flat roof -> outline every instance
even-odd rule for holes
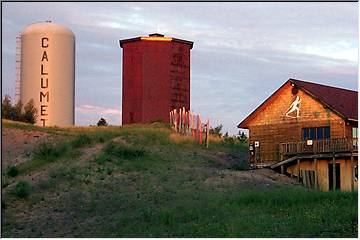
[[[193,43],[194,42],[181,39],[169,37],[166,37],[162,34],[156,33],[152,33],[154,34],[149,34],[149,36],[143,36],[132,38],[127,39],[119,40],[120,46],[122,48],[124,43],[139,41],[158,41],[169,42],[174,41],[172,42],[177,42],[190,45],[190,49],[192,49],[193,45]]]

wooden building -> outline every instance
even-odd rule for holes
[[[297,177],[307,186],[321,189],[325,191],[334,189],[349,190],[347,191],[357,190],[357,167],[358,95],[356,91],[349,90],[302,81],[294,79],[289,79],[256,109],[237,126],[240,128],[249,129],[250,164],[256,167],[270,167],[283,173]]]

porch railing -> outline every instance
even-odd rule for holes
[[[334,153],[343,152],[357,152],[357,140],[350,138],[337,138],[335,139],[328,139],[296,142],[280,143],[279,148],[280,155],[285,155],[306,154],[331,153],[336,152]]]

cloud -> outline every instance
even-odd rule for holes
[[[198,113],[224,125],[224,132],[237,133],[236,125],[258,106],[290,77],[351,89],[357,89],[358,29],[358,2],[336,3],[237,3],[233,2],[221,3],[192,3],[188,2],[146,3],[80,2],[82,3],[3,2],[2,31],[3,56],[2,67],[2,92],[10,95],[14,92],[15,48],[15,37],[25,26],[37,21],[51,20],[69,27],[76,35],[76,124],[86,125],[95,123],[105,114],[111,124],[120,124],[121,113],[105,111],[112,108],[120,112],[122,97],[122,50],[119,46],[119,40],[149,34],[158,30],[168,36],[194,41],[194,47],[191,51],[191,108]]]
[[[77,117],[77,124],[80,125],[92,125],[96,124],[98,120],[102,117],[106,119],[109,124],[116,125],[120,125],[122,113],[120,109],[114,108],[109,108],[98,106],[83,104],[84,105],[76,106],[75,109],[75,114]]]

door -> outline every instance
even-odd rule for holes
[[[328,173],[329,185],[329,189],[330,191],[333,190],[333,180],[334,182],[333,175],[333,165],[334,164],[330,163],[328,165]],[[334,190],[340,190],[340,163],[336,163],[335,165],[336,185],[336,189]]]

